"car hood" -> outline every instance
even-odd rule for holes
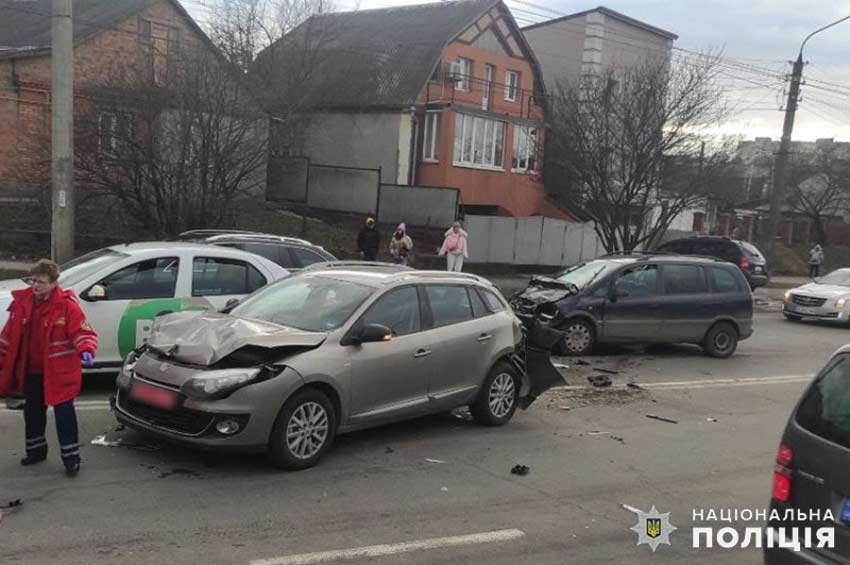
[[[517,294],[514,298],[530,304],[539,305],[550,303],[557,302],[573,294],[578,294],[579,290],[573,283],[565,283],[553,278],[538,276],[531,277],[531,279],[527,288],[523,291]]]
[[[795,288],[790,291],[793,294],[801,294],[811,296],[826,298],[838,298],[848,296],[850,296],[850,287],[835,285],[808,283],[808,284]]]
[[[147,348],[162,357],[183,363],[208,366],[225,364],[229,366],[249,366],[273,361],[286,353],[312,349],[319,346],[327,337],[326,333],[308,332],[267,322],[240,318],[214,312],[188,311],[166,315],[156,319]]]

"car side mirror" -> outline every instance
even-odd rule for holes
[[[89,301],[101,301],[106,299],[107,295],[106,290],[103,286],[98,284],[91,287],[85,294],[84,298]]]
[[[231,298],[231,299],[227,301],[225,307],[220,310],[221,313],[228,314],[240,304],[240,300],[235,298]]]
[[[392,338],[392,330],[384,325],[378,324],[367,324],[358,330],[353,337],[353,343],[357,344],[390,341]]]

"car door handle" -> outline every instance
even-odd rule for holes
[[[432,350],[420,349],[414,354],[414,358],[423,358],[428,356],[432,354]]]
[[[492,335],[484,333],[480,335],[477,339],[478,342],[483,343],[490,341],[493,337]]]

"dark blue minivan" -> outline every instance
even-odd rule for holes
[[[738,342],[753,335],[753,299],[748,282],[736,265],[718,259],[701,257],[655,254],[629,254],[607,256],[571,267],[552,277],[533,277],[528,287],[513,297],[512,304],[518,317],[536,317],[565,333],[557,348],[561,354],[587,355],[597,343],[652,344],[692,343],[700,345],[712,357],[727,358],[735,352]]]

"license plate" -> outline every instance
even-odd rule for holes
[[[808,307],[797,306],[796,311],[801,314],[805,314],[810,315],[815,314],[816,310],[815,308]]]
[[[168,410],[173,410],[177,407],[178,397],[175,392],[164,389],[144,383],[138,382],[134,383],[130,393],[131,398],[138,401],[149,405]]]
[[[842,512],[841,519],[843,523],[850,525],[850,498],[844,500],[845,501]]]
[[[755,267],[754,268],[754,272],[757,273],[762,273],[763,269],[762,267],[757,266]]]

